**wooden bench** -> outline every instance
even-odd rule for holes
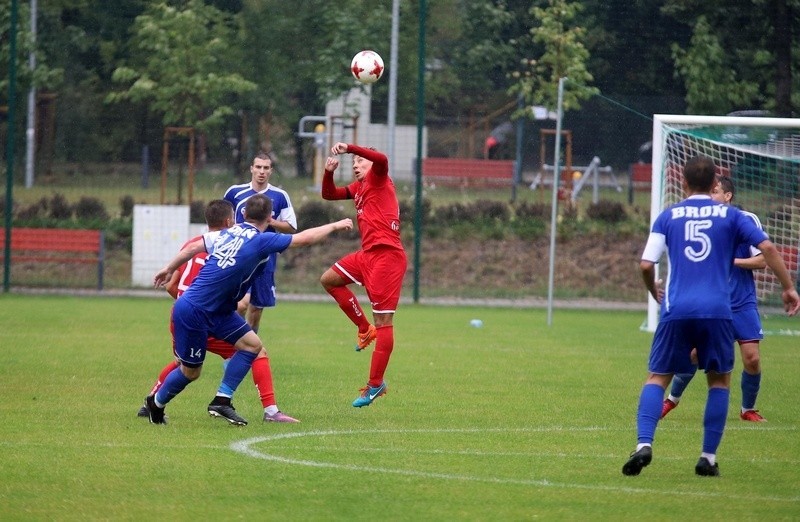
[[[509,160],[492,160],[461,158],[436,158],[430,157],[422,159],[422,171],[423,181],[428,185],[440,184],[444,185],[465,187],[476,186],[510,186],[513,182],[515,161]]]
[[[11,262],[55,263],[59,264],[72,263],[88,263],[97,264],[97,290],[103,290],[104,264],[104,234],[102,230],[53,229],[43,228],[32,228],[14,227],[11,231]],[[0,229],[0,261],[4,260],[5,254],[5,231]]]

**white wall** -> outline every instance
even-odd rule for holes
[[[133,286],[151,287],[153,283],[153,276],[159,270],[177,254],[182,246],[191,236],[189,221],[189,206],[183,205],[135,205],[133,214],[132,261],[131,281]]]

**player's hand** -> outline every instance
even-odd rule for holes
[[[657,303],[661,304],[663,300],[665,292],[662,286],[663,282],[663,280],[659,279],[655,281],[656,293],[656,298]]]
[[[334,144],[331,150],[332,154],[335,155],[342,154],[347,152],[348,146],[346,143],[340,142],[336,142],[338,143]]]
[[[335,230],[352,230],[353,226],[353,224],[352,219],[348,218],[347,218],[341,220],[334,223],[334,226]]]
[[[792,290],[787,290],[782,293],[782,297],[784,304],[784,308],[786,312],[789,316],[793,316],[797,314],[800,309],[800,297],[795,289],[790,289]]]
[[[339,164],[339,159],[333,156],[328,156],[325,163],[325,170],[331,172],[333,172],[338,168]]]
[[[166,268],[164,268],[154,275],[154,287],[159,288],[165,285],[170,278],[172,271]]]

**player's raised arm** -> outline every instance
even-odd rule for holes
[[[346,187],[337,187],[333,178],[335,170],[339,167],[339,160],[333,156],[329,156],[326,160],[321,189],[321,195],[324,200],[337,200],[348,199],[348,193]]]
[[[307,246],[321,241],[334,232],[340,230],[350,230],[354,227],[351,218],[346,218],[339,221],[320,226],[307,229],[299,232],[292,236],[292,241],[289,247]]]

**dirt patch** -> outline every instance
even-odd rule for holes
[[[484,240],[465,239],[425,239],[421,244],[419,284],[422,294],[430,297],[451,296],[469,298],[498,298],[543,297],[547,295],[550,269],[549,261],[550,245],[547,237],[532,242],[520,239]],[[557,242],[554,272],[554,288],[557,296],[566,298],[581,297],[628,301],[642,300],[645,291],[638,271],[638,262],[645,239],[640,237],[621,237],[606,235],[580,236]],[[319,290],[318,276],[342,255],[359,248],[359,239],[337,238],[327,243],[306,248],[290,250],[281,256],[281,268],[277,278],[280,290],[287,293]],[[410,265],[405,282],[408,289],[413,287],[414,244],[406,244]]]

